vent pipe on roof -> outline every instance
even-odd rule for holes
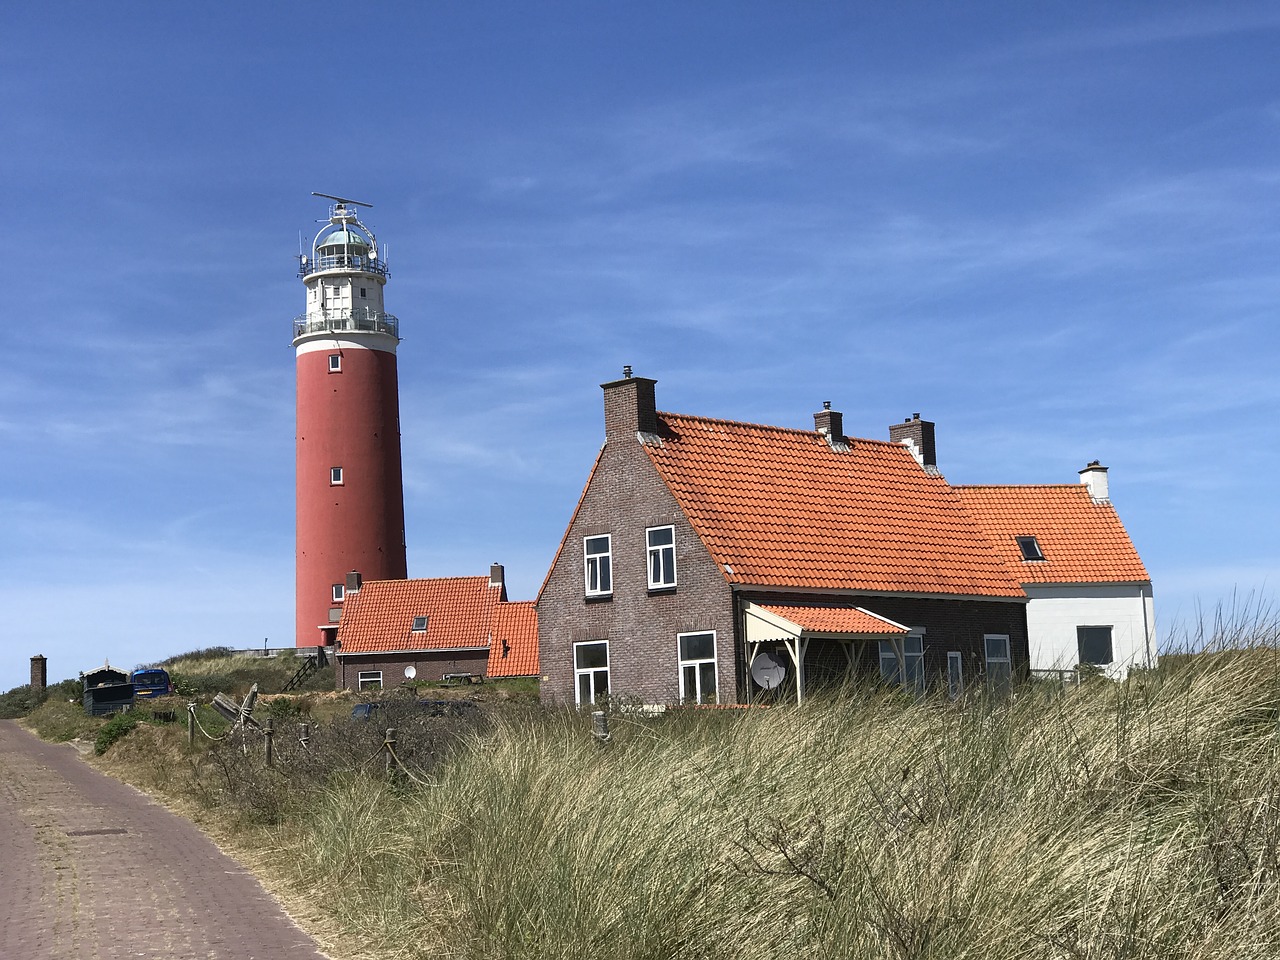
[[[1109,502],[1108,468],[1101,465],[1099,461],[1093,460],[1085,468],[1079,471],[1080,482],[1086,486],[1092,499],[1098,503]]]
[[[900,423],[890,425],[889,434],[891,442],[899,443],[907,447],[917,461],[927,473],[935,475],[940,472],[937,466],[934,423],[921,419],[921,414],[917,412]]]

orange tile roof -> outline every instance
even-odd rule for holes
[[[954,490],[1018,579],[1024,583],[1118,582],[1146,582],[1151,579],[1112,504],[1094,502],[1083,484],[956,486]],[[1017,536],[1035,536],[1045,559],[1040,561],[1024,561],[1016,540]]]
[[[495,610],[495,624],[487,673],[489,677],[535,676],[539,674],[537,617],[535,601],[498,603]]]
[[[648,455],[728,580],[747,585],[1012,598],[1026,597],[1017,579],[1008,571],[943,477],[926,474],[902,444],[851,438],[849,452],[834,452],[819,433],[664,413],[662,440],[645,444]]]
[[[372,581],[365,581],[358,593],[350,594],[344,603],[337,634],[340,654],[488,647],[494,616],[493,611],[500,598],[501,586],[491,586],[488,576]],[[428,616],[426,633],[411,633],[412,620],[418,616]]]
[[[809,633],[836,633],[891,636],[908,634],[910,630],[904,626],[860,608],[852,607],[813,606],[773,604],[759,604],[760,608],[790,621]]]

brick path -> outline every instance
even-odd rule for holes
[[[10,721],[0,721],[0,957],[4,960],[112,960],[116,958],[162,958],[172,960],[325,960],[312,940],[295,925],[253,877],[188,822],[172,814],[137,791],[92,769],[69,746],[46,744]]]

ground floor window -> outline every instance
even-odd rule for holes
[[[917,633],[912,633],[897,641],[902,646],[902,659],[900,663],[894,641],[879,641],[879,661],[881,678],[887,683],[923,692],[925,677],[924,665],[923,636]]]
[[[1078,659],[1080,663],[1101,666],[1110,665],[1113,661],[1112,626],[1078,626],[1077,630],[1078,648]]]
[[[714,632],[678,634],[680,687],[681,702],[717,703],[715,636]]]
[[[382,671],[378,670],[376,671],[360,671],[358,675],[358,690],[375,689],[382,689],[383,685],[382,678]]]
[[[947,651],[947,687],[948,697],[953,700],[959,698],[963,693],[964,684],[963,679],[963,661],[961,651]]]
[[[609,694],[609,676],[608,641],[601,640],[578,643],[574,644],[574,658],[576,689],[576,702],[580,705],[591,705]]]
[[[992,692],[1002,694],[1008,692],[1011,682],[1011,662],[1009,637],[1005,635],[984,635],[987,682]]]

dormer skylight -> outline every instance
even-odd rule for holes
[[[415,616],[412,621],[411,628],[411,633],[423,633],[427,631],[428,616]]]
[[[1041,549],[1035,536],[1017,536],[1016,539],[1024,561],[1043,561],[1046,559]]]

